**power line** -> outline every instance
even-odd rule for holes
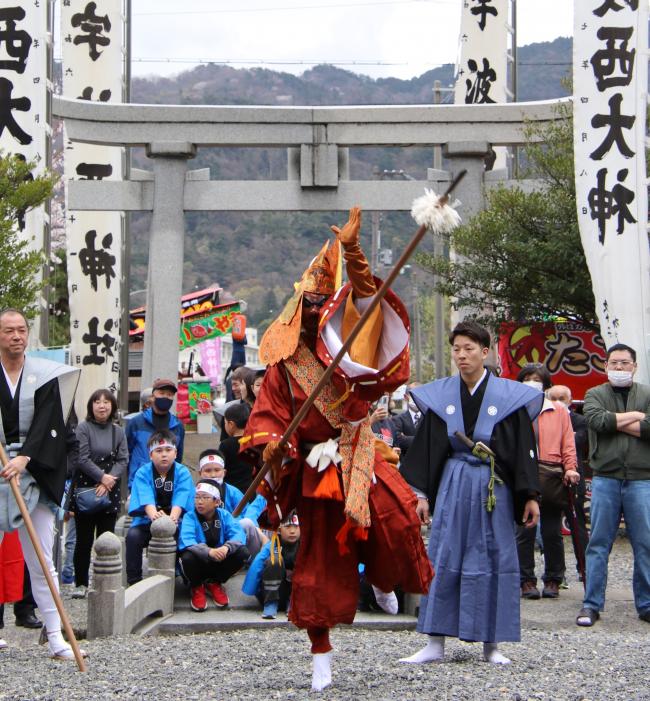
[[[538,62],[528,62],[518,61],[517,64],[519,66],[542,66],[540,65],[547,66],[571,66],[572,62],[568,61],[564,62],[552,62],[548,61]]]
[[[358,59],[353,59],[345,61],[334,61],[325,59],[303,60],[248,59],[216,59],[135,57],[131,59],[132,63],[182,64],[197,65],[252,65],[256,66],[303,65],[361,66],[375,67],[394,66],[402,67],[411,65],[426,66],[430,69],[455,65],[450,61],[438,63],[428,62],[420,62],[416,64],[409,62],[400,62]],[[518,62],[518,66],[571,66],[572,62],[561,62],[542,61],[538,62]],[[58,56],[53,57],[55,61],[60,62],[62,57]]]
[[[331,65],[379,66],[405,66],[409,63],[360,60],[339,61],[319,60],[272,60],[252,59],[230,60],[209,59],[171,58],[133,58],[132,63],[176,63],[202,65],[318,65],[322,64]]]
[[[417,65],[409,62],[400,62],[369,60],[334,61],[325,59],[306,60],[246,59],[216,59],[172,58],[134,57],[132,63],[171,63],[205,65],[313,65],[321,64],[332,65],[382,66],[402,66]],[[571,66],[572,62],[555,62],[542,61],[538,62],[517,62],[521,66]],[[449,65],[453,66],[455,62],[447,61],[442,63],[418,62],[418,66],[428,66],[432,68]]]

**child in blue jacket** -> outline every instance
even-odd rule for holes
[[[248,572],[241,590],[247,594],[258,598],[263,605],[262,617],[266,619],[274,619],[279,609],[289,611],[292,582],[292,576],[300,542],[300,528],[297,514],[294,510],[281,525],[271,541],[266,544],[255,558]]]
[[[242,567],[250,555],[245,545],[246,537],[238,521],[222,507],[220,485],[212,479],[202,479],[196,486],[193,509],[188,512],[182,522],[179,541],[180,561],[183,572],[191,586],[191,608],[196,611],[203,611],[207,609],[206,587],[217,608],[225,608],[229,603],[227,595],[222,585]]]
[[[219,485],[222,503],[221,507],[231,514],[243,498],[243,493],[235,486],[225,481],[227,473],[225,466],[225,458],[221,450],[210,448],[203,451],[199,457],[199,472],[201,480],[208,479],[214,479]],[[267,506],[266,501],[262,495],[257,494],[254,499],[247,504],[238,518],[239,523],[246,535],[246,543],[251,559],[257,555],[268,539],[258,526],[258,519]]]
[[[126,536],[126,559],[127,581],[130,586],[142,580],[142,560],[144,548],[148,545],[151,537],[151,523],[166,514],[178,525],[186,511],[192,508],[193,481],[188,468],[176,460],[177,455],[175,435],[166,429],[150,435],[148,446],[151,461],[141,466],[134,480],[129,505],[129,514],[134,518]]]

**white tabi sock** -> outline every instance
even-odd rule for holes
[[[60,630],[47,633],[47,637],[50,651],[53,655],[58,651],[66,649],[70,647],[68,643],[65,640]]]
[[[401,662],[412,664],[421,664],[435,662],[442,662],[444,658],[444,651],[445,637],[430,635],[427,645],[421,650],[410,656],[399,660]]]
[[[498,651],[498,645],[495,643],[483,643],[483,650],[484,660],[490,663],[503,665],[512,663],[510,659],[506,657]]]
[[[56,631],[52,633],[47,632],[49,655],[58,660],[69,660],[73,661],[76,659],[72,647],[63,637],[61,631]],[[79,649],[80,654],[83,658],[87,657],[87,653],[83,649]]]
[[[382,591],[373,585],[372,584],[372,589],[379,607],[385,612],[391,615],[396,615],[398,612],[398,601],[396,595],[393,591],[386,593]]]
[[[331,684],[331,652],[325,653],[316,653],[312,655],[313,659],[312,690],[318,691],[322,690]]]

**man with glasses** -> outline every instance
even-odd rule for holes
[[[249,552],[245,545],[246,536],[238,520],[223,508],[221,494],[222,484],[212,479],[201,479],[197,485],[194,497],[194,509],[189,509],[183,520],[180,530],[179,545],[181,565],[184,573],[190,584],[191,594],[191,607],[194,611],[201,612],[208,609],[206,589],[217,608],[226,608],[229,603],[228,597],[222,585],[243,567],[249,556]]]
[[[609,382],[590,389],[585,396],[584,411],[589,433],[590,461],[593,472],[591,507],[591,534],[586,554],[587,581],[583,606],[576,620],[578,626],[593,626],[604,607],[609,553],[615,539],[622,512],[634,555],[633,589],[636,609],[641,620],[650,622],[650,386],[634,383],[633,378],[637,368],[635,350],[624,344],[616,344],[607,351],[606,370]]]

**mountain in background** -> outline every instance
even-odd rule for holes
[[[248,301],[249,324],[264,327],[278,312],[292,285],[328,236],[330,224],[343,224],[345,213],[187,213],[183,291],[203,288],[217,281],[230,296]],[[434,81],[439,80],[444,88],[453,85],[453,64],[447,64],[409,80],[390,78],[374,79],[329,65],[316,66],[299,76],[260,68],[240,69],[217,65],[203,65],[171,78],[134,78],[132,86],[131,102],[154,104],[261,105],[288,106],[327,105],[432,104]],[[545,100],[568,95],[561,81],[571,74],[572,39],[560,37],[554,41],[529,45],[517,50],[517,101]],[[211,179],[282,179],[286,177],[286,149],[213,148],[200,150],[197,157],[189,162],[189,168],[210,168]],[[354,148],[350,150],[350,174],[353,179],[372,179],[374,170],[402,170],[417,179],[426,179],[426,169],[432,166],[431,148]],[[147,274],[149,215],[137,214],[132,217],[132,289],[144,288]],[[381,221],[381,247],[394,249],[396,259],[415,229],[409,213],[385,213]],[[362,245],[370,251],[370,217],[366,215],[362,229]],[[150,169],[151,165],[141,150],[133,150],[134,166]],[[407,285],[404,280],[396,285],[398,292]],[[443,93],[443,100],[448,102],[450,93]]]

